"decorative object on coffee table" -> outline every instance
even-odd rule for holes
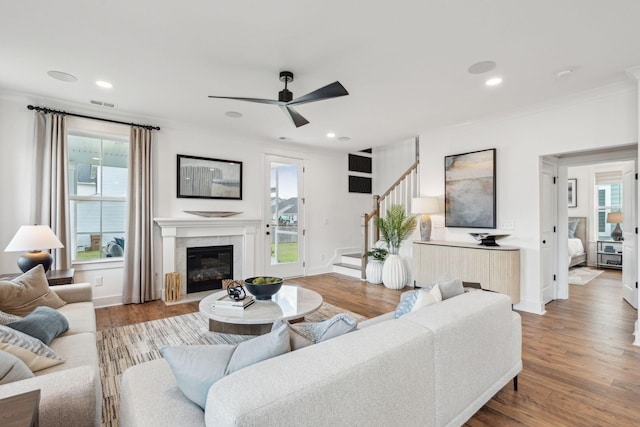
[[[412,216],[407,217],[404,207],[400,205],[394,204],[387,211],[385,218],[377,218],[377,224],[381,234],[382,239],[386,242],[390,255],[387,256],[383,265],[382,278],[383,284],[390,289],[403,289],[408,279],[407,268],[403,259],[398,254],[402,241],[409,237],[416,227],[416,218]]]
[[[243,301],[246,297],[246,292],[240,281],[233,280],[227,279],[223,279],[222,282],[223,286],[226,288],[228,297],[235,301]]]
[[[29,251],[18,258],[18,266],[22,272],[26,272],[38,265],[43,265],[46,273],[50,268],[53,261],[53,256],[48,252],[43,250],[60,248],[64,247],[48,225],[31,225],[27,226],[21,226],[4,251],[8,252]]]
[[[247,290],[250,293],[258,300],[268,300],[279,291],[283,283],[284,278],[280,278],[268,276],[258,276],[245,279],[244,283]]]

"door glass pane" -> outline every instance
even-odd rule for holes
[[[271,230],[270,234],[271,242],[271,264],[292,263],[298,261],[298,165],[271,162]]]

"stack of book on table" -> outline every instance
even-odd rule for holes
[[[213,303],[213,309],[222,309],[243,310],[252,305],[255,301],[254,297],[250,295],[246,296],[243,300],[235,300],[231,299],[228,295],[224,295]]]

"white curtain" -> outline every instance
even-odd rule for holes
[[[155,294],[153,283],[153,232],[151,150],[151,130],[132,126],[130,139],[129,164],[128,215],[125,241],[124,260],[124,272],[123,303],[142,303],[159,298]]]
[[[53,250],[54,263],[52,269],[66,269],[71,267],[71,234],[69,218],[68,175],[67,161],[68,162],[66,135],[66,119],[64,115],[56,114],[46,114],[42,112],[36,112],[35,135],[35,187],[33,195],[33,205],[32,223],[44,225],[49,225],[64,246],[63,248]]]

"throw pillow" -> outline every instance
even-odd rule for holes
[[[578,225],[580,221],[580,219],[576,219],[568,221],[568,238],[575,238],[575,233]]]
[[[415,304],[418,294],[419,290],[417,291],[409,292],[403,295],[402,296],[394,314],[394,319],[397,319],[410,312]]]
[[[14,322],[18,320],[22,319],[22,317],[0,311],[0,325],[5,325],[8,323]]]
[[[417,292],[417,297],[414,305],[410,312],[413,312],[419,309],[442,301],[442,296],[438,283],[429,291],[421,290]]]
[[[6,324],[6,326],[24,333],[38,339],[48,346],[55,337],[68,330],[69,324],[65,316],[52,308],[44,306],[40,306],[24,318],[14,322]]]
[[[22,360],[32,372],[34,372],[63,363],[64,360],[50,348],[39,340],[21,332],[10,328],[6,326],[0,325],[0,349],[10,353]]]
[[[176,379],[178,386],[184,395],[200,407],[205,410],[208,391],[212,384],[229,374],[250,365],[285,353],[290,351],[288,328],[283,324],[281,327],[269,333],[235,345],[200,345],[165,347],[161,348],[161,353],[169,365]]]
[[[355,330],[357,327],[357,320],[345,313],[341,313],[336,315],[329,319],[318,322],[310,322],[290,324],[283,320],[274,322],[272,330],[281,327],[283,324],[288,326],[291,338],[290,342],[292,350],[296,350],[316,343],[328,340]]]
[[[9,383],[29,378],[34,377],[33,373],[29,369],[19,358],[5,351],[0,350],[0,385]]]
[[[7,281],[4,280],[0,281],[0,310],[19,316],[25,316],[39,306],[47,306],[56,309],[61,307],[66,304],[53,290],[50,290],[43,266],[39,265],[29,271],[14,279]]]
[[[438,283],[442,297],[442,301],[464,293],[464,288],[461,281],[458,279],[454,279],[452,280]]]

